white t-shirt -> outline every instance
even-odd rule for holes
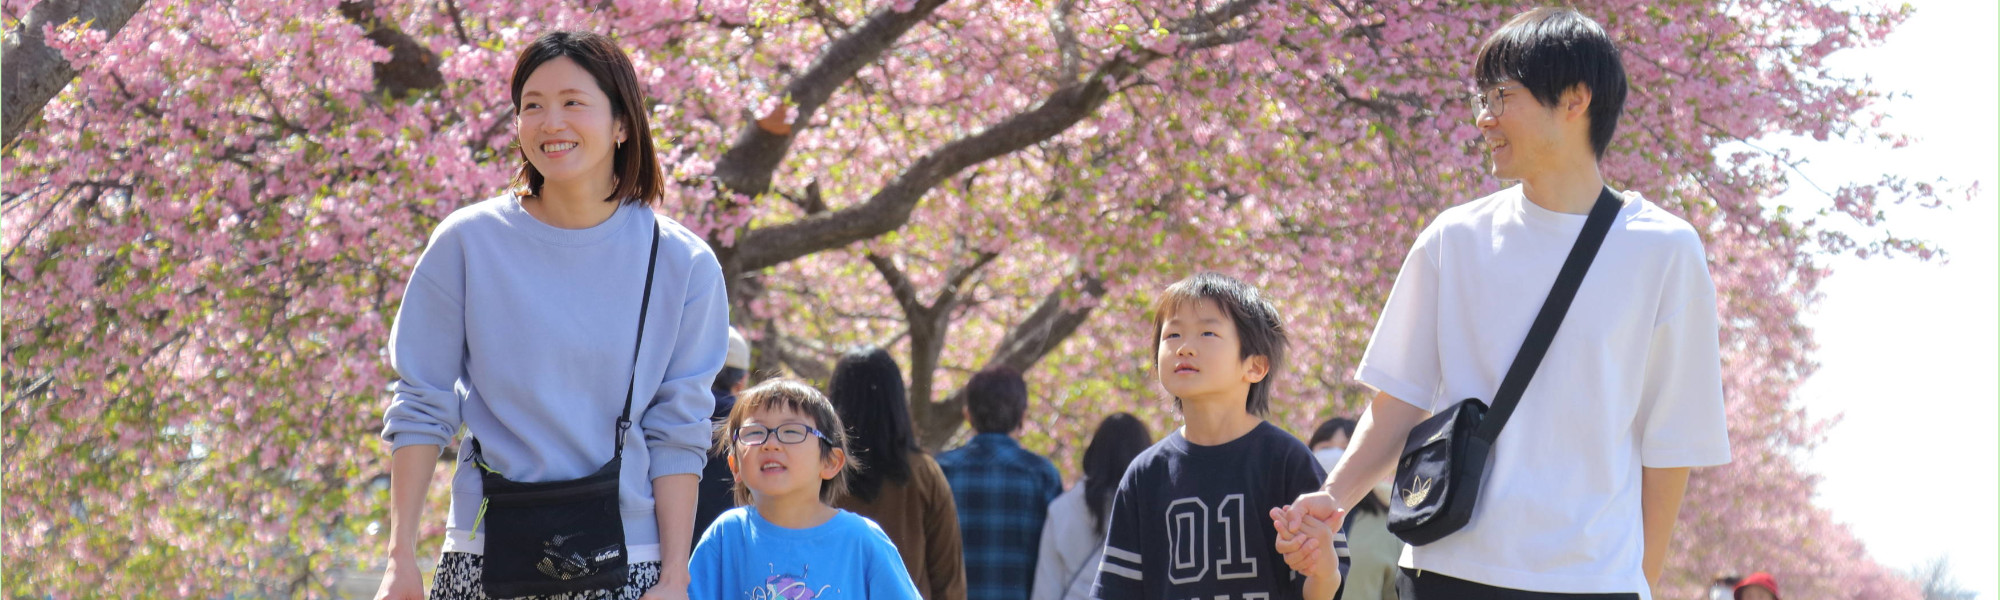
[[[1085,496],[1084,478],[1079,478],[1076,483],[1056,497],[1049,505],[1040,540],[1031,600],[1088,600],[1101,561],[1104,539],[1090,514]]]
[[[1470,524],[1440,541],[1404,550],[1400,565],[1505,588],[1558,593],[1637,593],[1651,599],[1642,568],[1641,468],[1712,466],[1730,458],[1722,394],[1716,298],[1699,235],[1688,223],[1628,191],[1622,207],[1534,378],[1495,444],[1494,458]],[[1356,376],[1359,381],[1413,406],[1436,412],[1468,397],[1491,401],[1587,217],[1553,212],[1527,201],[1519,186],[1444,211],[1421,233],[1402,268]]]

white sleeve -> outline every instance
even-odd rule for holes
[[[1066,524],[1061,522],[1064,518],[1057,506],[1052,502],[1042,529],[1030,600],[1061,600],[1068,577],[1073,569],[1064,564],[1060,553],[1058,533]],[[1058,496],[1057,503],[1061,502],[1062,496]]]
[[[1641,462],[1643,467],[1660,468],[1711,466],[1730,462],[1730,453],[1722,385],[1716,294],[1698,238],[1692,242],[1693,250],[1679,252],[1669,267],[1668,285],[1646,358],[1641,401],[1635,429],[1641,437]]]
[[[1438,344],[1439,272],[1435,257],[1430,248],[1437,235],[1434,225],[1420,234],[1405,260],[1379,318],[1377,326],[1355,374],[1358,381],[1414,407],[1434,412],[1441,373],[1441,360]]]

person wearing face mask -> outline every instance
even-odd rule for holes
[[[1385,482],[1364,496],[1345,517],[1344,529],[1347,533],[1351,559],[1351,566],[1343,586],[1343,600],[1396,600],[1397,562],[1403,543],[1387,530],[1387,506],[1388,486]],[[1331,472],[1344,454],[1357,422],[1344,416],[1326,420],[1316,428],[1308,443],[1316,460],[1326,472]]]
[[[1355,420],[1343,417],[1337,417],[1325,421],[1316,428],[1307,445],[1322,468],[1329,472],[1338,462],[1348,445],[1355,427]]]
[[[664,198],[664,184],[632,62],[611,40],[594,33],[559,31],[539,36],[519,51],[510,86],[520,167],[510,190],[453,212],[440,222],[415,266],[390,336],[389,357],[396,374],[381,436],[391,445],[389,562],[377,599],[410,600],[425,596],[416,562],[421,510],[442,446],[459,437],[447,527],[430,598],[532,597],[685,599],[697,484],[709,444],[712,383],[724,365],[728,335],[727,302],[718,260],[699,236],[651,209]],[[544,532],[553,517],[577,522]],[[544,504],[557,497],[589,508]]]

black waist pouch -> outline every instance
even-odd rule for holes
[[[1488,407],[1477,399],[1467,399],[1420,423],[1412,429],[1398,463],[1389,504],[1388,530],[1412,546],[1428,544],[1460,529],[1469,522],[1486,472],[1491,445],[1476,434]]]
[[[615,457],[590,476],[571,480],[533,483],[512,481],[491,470],[482,469],[485,499],[480,519],[485,525],[485,546],[481,582],[488,597],[503,598],[614,589],[627,583],[628,566],[623,525],[619,509],[619,480],[622,457]]]

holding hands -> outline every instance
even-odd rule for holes
[[[1333,598],[1333,592],[1339,589],[1341,578],[1338,555],[1335,545],[1337,531],[1346,511],[1325,491],[1301,495],[1293,504],[1271,510],[1270,514],[1277,534],[1276,549],[1283,554],[1288,566],[1308,578],[1308,597]]]
[[[1322,490],[1299,496],[1291,505],[1271,510],[1271,514],[1277,534],[1276,549],[1285,556],[1287,564],[1293,569],[1309,576],[1316,575],[1321,564],[1327,565],[1327,572],[1334,572],[1337,559],[1332,538],[1346,512],[1331,495]],[[1318,535],[1324,530],[1324,538]]]

